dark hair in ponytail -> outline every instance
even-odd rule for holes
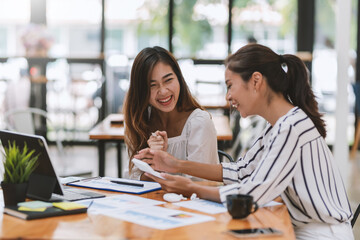
[[[239,49],[236,53],[231,55],[225,60],[225,64],[228,69],[240,75],[244,81],[248,81],[254,72],[259,72],[266,77],[269,86],[274,92],[283,94],[285,98],[294,105],[302,109],[310,118],[321,135],[322,137],[326,137],[325,123],[321,117],[322,117],[318,110],[318,105],[310,85],[308,71],[301,59],[294,55],[289,54],[281,55],[277,54],[269,48],[259,44],[249,44]]]

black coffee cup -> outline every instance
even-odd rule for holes
[[[254,201],[252,196],[251,195],[237,194],[231,194],[226,196],[227,203],[227,207],[228,211],[232,217],[232,218],[236,219],[240,219],[245,218],[250,214],[255,212],[258,208],[258,204]]]

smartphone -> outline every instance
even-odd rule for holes
[[[280,231],[276,229],[272,228],[254,228],[250,229],[236,229],[227,231],[227,233],[240,238],[258,237],[273,236],[281,236],[283,233]]]

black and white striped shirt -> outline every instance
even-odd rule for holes
[[[277,121],[273,127],[269,124],[247,153],[235,163],[222,163],[223,169],[223,180],[226,186],[220,188],[221,201],[226,205],[226,195],[237,193],[252,195],[259,205],[267,203],[280,195],[287,207],[292,220],[293,225],[298,226],[313,222],[321,222],[334,224],[350,220],[352,215],[344,185],[339,171],[335,163],[331,152],[326,143],[317,130],[310,118],[299,108],[295,107]]]

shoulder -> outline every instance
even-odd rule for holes
[[[188,119],[184,128],[189,134],[189,130],[191,132],[197,131],[196,132],[207,130],[206,131],[212,132],[212,129],[215,129],[213,121],[212,121],[210,113],[206,111],[199,109],[195,109],[188,118]]]
[[[297,107],[295,107],[284,116],[282,118],[277,124],[276,128],[280,134],[280,132],[286,132],[291,131],[297,136],[303,138],[304,141],[309,141],[312,139],[319,137],[320,135],[311,119],[310,118],[303,110]]]
[[[299,130],[301,129],[308,128],[316,127],[308,115],[301,109],[299,107],[295,107],[287,114],[283,117],[282,121],[280,121],[280,124],[287,124]]]
[[[204,110],[202,110],[198,108],[196,109],[189,115],[188,120],[192,121],[201,120],[211,120],[211,118],[212,118],[210,113]]]

